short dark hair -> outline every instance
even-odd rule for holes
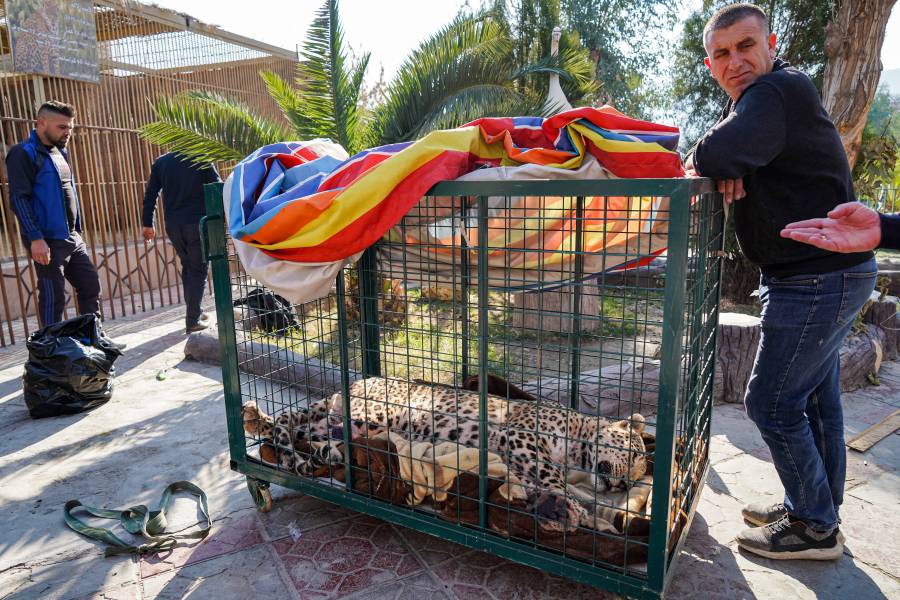
[[[74,106],[55,100],[50,100],[42,104],[38,110],[38,116],[48,113],[60,114],[69,118],[74,118],[76,113]]]
[[[753,4],[745,3],[736,3],[720,8],[707,22],[703,31],[703,40],[705,45],[707,34],[712,31],[726,28],[731,26],[739,21],[751,16],[758,18],[762,23],[767,35],[769,31],[769,22],[766,13],[759,7]]]

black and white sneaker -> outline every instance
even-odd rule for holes
[[[793,519],[786,513],[781,519],[767,525],[743,530],[736,538],[738,545],[746,551],[769,558],[779,560],[801,559],[816,560],[835,560],[843,554],[843,539],[837,527],[827,532],[817,532],[801,521]]]

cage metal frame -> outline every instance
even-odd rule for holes
[[[487,435],[480,436],[480,530],[355,493],[352,488],[352,470],[348,468],[344,489],[285,472],[249,456],[241,412],[244,398],[239,374],[238,345],[232,301],[232,278],[224,220],[221,183],[206,185],[207,216],[201,221],[201,243],[213,269],[231,468],[247,477],[248,487],[261,507],[270,482],[406,527],[631,597],[660,598],[671,579],[674,558],[679,554],[692,521],[709,464],[710,423],[713,393],[724,224],[723,201],[708,178],[684,179],[649,179],[440,182],[429,191],[427,197],[457,198],[472,197],[477,203],[479,224],[487,222],[487,197],[528,195],[578,198],[579,205],[589,196],[652,196],[669,198],[667,249],[659,383],[655,425],[654,482],[650,498],[655,508],[651,515],[646,573],[601,568],[554,551],[533,547],[499,536],[486,528],[486,469]],[[359,261],[361,363],[363,375],[381,375],[377,283],[361,273],[375,274],[379,265],[375,249],[368,249]],[[340,275],[336,281],[340,387],[344,402],[344,441],[349,444],[350,378],[344,281]],[[487,252],[477,252],[478,356],[488,356]],[[486,385],[479,386],[481,431],[487,431]],[[699,444],[675,451],[678,432]],[[477,248],[487,248],[487,227],[478,226]],[[477,360],[481,382],[488,378],[488,360]],[[682,473],[688,468],[690,476],[677,482],[675,472]],[[673,511],[683,517],[680,526],[673,526]],[[673,486],[680,486],[676,499],[682,504],[673,506]],[[575,347],[572,371],[576,374],[578,351]],[[569,383],[578,386],[577,376]]]

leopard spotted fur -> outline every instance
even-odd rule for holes
[[[556,404],[514,400],[488,395],[486,405],[488,423],[488,449],[501,455],[512,471],[536,494],[550,495],[544,503],[545,516],[559,528],[570,529],[587,517],[582,501],[585,487],[601,491],[612,488],[627,488],[647,471],[647,460],[641,433],[645,425],[643,416],[637,413],[625,420],[613,421],[568,410]],[[470,391],[380,378],[367,378],[350,385],[350,418],[353,437],[389,430],[415,441],[452,441],[475,448],[479,443],[479,393]],[[280,466],[302,475],[308,475],[324,461],[343,461],[336,441],[330,441],[332,428],[343,424],[343,395],[338,393],[330,398],[314,403],[307,409],[282,413],[273,419],[263,413],[252,403],[244,406],[243,416],[246,431],[272,442],[278,450]],[[300,446],[308,450],[296,452]]]

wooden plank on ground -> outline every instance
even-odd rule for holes
[[[860,452],[865,452],[880,440],[896,431],[900,426],[900,410],[896,410],[891,414],[878,423],[870,427],[853,437],[847,442],[847,446]]]

